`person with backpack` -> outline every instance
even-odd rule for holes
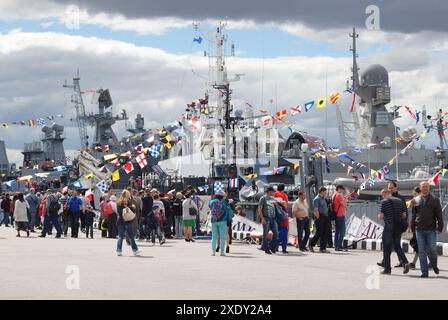
[[[406,206],[401,199],[392,196],[390,189],[383,189],[382,192],[383,199],[381,203],[381,209],[378,218],[384,221],[384,228],[382,241],[383,243],[383,253],[384,269],[382,274],[389,275],[391,274],[391,255],[393,248],[398,256],[401,264],[404,266],[403,274],[409,273],[410,266],[401,246],[401,240],[402,234],[407,227],[406,215],[407,210]]]
[[[263,226],[263,237],[262,250],[264,250],[266,254],[271,254],[276,252],[278,240],[278,227],[275,218],[276,213],[274,196],[275,192],[273,186],[267,186],[264,196],[260,198],[259,203],[258,210],[258,214]],[[268,241],[269,231],[273,233],[271,242]]]
[[[275,204],[275,219],[277,223],[279,232],[279,235],[276,251],[279,251],[280,244],[282,248],[282,253],[286,254],[288,253],[287,249],[288,243],[288,234],[289,220],[287,212],[283,201],[281,202],[276,201]]]
[[[186,242],[195,242],[193,238],[192,237],[193,232],[193,228],[196,224],[196,217],[199,213],[199,209],[195,202],[193,201],[191,197],[191,193],[187,191],[185,194],[185,199],[182,204],[184,231],[185,239]]]
[[[155,243],[155,241],[156,233],[159,241],[160,246],[161,244],[162,246],[165,242],[164,234],[163,229],[165,217],[165,207],[163,202],[161,201],[159,193],[158,192],[153,194],[153,200],[154,198],[152,210],[153,214],[153,228],[151,228],[150,233],[152,240],[153,246]]]
[[[347,249],[343,247],[343,242],[345,235],[345,230],[346,224],[345,220],[347,201],[343,194],[345,192],[345,188],[341,185],[337,185],[335,194],[332,196],[331,207],[330,211],[332,211],[335,218],[335,238],[334,242],[335,246],[335,251],[347,251]]]
[[[59,203],[60,203],[62,211],[61,214],[61,227],[64,237],[68,237],[67,236],[69,225],[70,218],[69,214],[69,210],[67,205],[68,197],[68,192],[64,191],[62,195],[59,199]]]
[[[136,215],[134,211],[136,207],[130,205],[131,193],[127,190],[123,190],[117,203],[118,220],[117,221],[118,234],[117,251],[117,256],[122,256],[122,245],[127,233],[134,256],[139,256],[140,252],[134,238],[134,220],[136,219]]]
[[[228,213],[230,209],[227,203],[224,199],[224,193],[217,193],[214,198],[210,201],[209,205],[210,209],[212,230],[212,254],[214,257],[217,246],[217,240],[219,236],[219,239],[221,256],[225,256],[225,252],[224,254],[226,244],[227,228]]]
[[[59,197],[55,194],[53,194],[49,191],[45,201],[46,207],[46,214],[44,218],[44,226],[41,235],[38,237],[44,238],[50,231],[53,225],[57,231],[56,238],[60,238],[62,233],[61,227],[59,223],[59,211],[61,207],[59,201]]]
[[[36,223],[37,216],[37,212],[39,207],[40,199],[36,196],[34,187],[32,188],[29,193],[25,198],[29,205],[29,213],[30,217],[29,222],[29,230],[32,234],[33,233],[35,232],[34,227]]]
[[[16,225],[17,231],[17,237],[20,237],[20,231],[26,231],[27,235],[28,238],[29,236],[28,221],[28,217],[27,210],[29,209],[29,205],[27,201],[25,201],[23,193],[20,193],[17,195],[17,199],[14,206],[14,214],[13,214]]]

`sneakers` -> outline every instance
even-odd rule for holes
[[[226,253],[229,253],[230,252],[230,248],[228,245],[226,248]]]
[[[212,256],[215,256],[216,254],[214,250],[212,253]]]
[[[434,266],[433,269],[434,272],[437,276],[440,272],[440,271],[438,267]]]
[[[162,240],[160,243],[160,245],[163,245],[166,241],[167,240],[163,239]]]
[[[429,278],[429,275],[426,273],[425,273],[421,275],[420,278]]]
[[[133,252],[134,256],[140,256],[141,254],[142,253],[138,250]]]
[[[409,266],[411,270],[415,270],[416,269],[416,265],[414,263],[410,263]]]
[[[221,253],[220,256],[226,256],[226,254],[225,253]]]
[[[308,247],[309,252],[315,253],[314,252],[314,248],[311,246]]]
[[[269,255],[273,255],[272,254],[270,250],[265,250],[265,253]]]
[[[122,252],[117,251],[117,256],[122,256]]]
[[[389,270],[384,270],[380,273],[383,275],[391,275],[391,271]]]
[[[321,253],[328,254],[331,252],[327,250],[320,250],[319,252]]]

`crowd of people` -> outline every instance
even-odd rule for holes
[[[155,244],[157,240],[162,247],[167,238],[183,239],[187,242],[195,242],[195,237],[201,236],[201,228],[200,213],[207,205],[210,216],[212,234],[211,245],[212,256],[219,252],[222,257],[230,252],[232,225],[232,220],[235,214],[245,216],[244,210],[223,192],[212,195],[211,201],[207,204],[198,196],[193,186],[188,186],[183,190],[174,194],[164,194],[155,189],[138,190],[128,186],[119,196],[111,189],[100,198],[99,211],[95,210],[94,200],[84,193],[78,196],[77,191],[53,192],[49,188],[43,195],[31,188],[26,196],[22,193],[7,193],[0,198],[0,225],[11,226],[15,224],[18,238],[25,231],[28,237],[32,232],[40,231],[40,237],[52,235],[54,229],[56,238],[67,237],[69,228],[71,238],[77,238],[80,230],[88,238],[94,238],[93,227],[96,213],[98,216],[98,227],[101,232],[101,237],[117,239],[117,254],[122,255],[123,241],[130,245],[135,256],[140,254],[135,238]],[[342,185],[337,185],[331,198],[327,197],[328,190],[322,186],[310,205],[307,200],[307,193],[299,190],[297,198],[290,208],[284,185],[280,184],[276,189],[272,186],[265,187],[265,195],[259,200],[258,215],[263,227],[261,250],[270,255],[276,253],[281,249],[284,254],[288,254],[288,239],[291,218],[296,219],[297,231],[296,246],[301,252],[313,251],[319,242],[319,253],[331,253],[328,249],[334,247],[334,251],[347,251],[344,241],[346,224],[345,220],[347,204],[351,197]],[[391,274],[391,252],[396,251],[399,261],[398,267],[402,267],[405,274],[415,267],[419,259],[423,277],[428,277],[430,267],[438,275],[436,235],[443,231],[443,219],[440,201],[430,191],[429,182],[423,182],[415,188],[409,209],[403,196],[398,193],[397,184],[391,181],[381,193],[383,199],[380,205],[378,218],[384,221],[383,244],[383,261],[377,264],[384,268],[383,274]],[[408,262],[401,246],[402,234],[407,231],[413,234],[410,243],[416,253],[412,262]],[[313,224],[315,229],[314,236],[310,237]]]

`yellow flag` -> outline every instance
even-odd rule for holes
[[[294,170],[298,170],[300,166],[300,164],[294,164]]]
[[[246,178],[253,179],[257,178],[257,174],[250,174],[246,176],[248,177]]]
[[[396,156],[392,158],[388,163],[389,166],[393,165],[394,161],[395,163]]]
[[[370,174],[371,172],[371,176],[375,176],[376,175],[376,171],[372,169],[371,168]]]
[[[117,158],[117,155],[116,154],[112,154],[110,155],[104,155],[104,160],[106,161],[115,160],[113,159]]]
[[[411,205],[412,201],[413,200],[408,200],[410,201],[406,201],[406,205],[408,209]]]
[[[423,139],[426,135],[426,130],[424,130],[421,135],[421,136]]]
[[[90,173],[86,175],[85,178],[86,179],[93,179],[94,176],[93,173]]]
[[[326,97],[322,98],[317,101],[317,109],[325,108],[326,106]]]
[[[444,177],[448,170],[448,169],[442,169],[442,179]]]
[[[119,170],[116,170],[116,171],[112,173],[112,181],[115,181],[113,182],[120,180],[120,177]]]

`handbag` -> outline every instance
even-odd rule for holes
[[[197,214],[198,213],[196,208],[192,206],[191,201],[192,201],[190,198],[189,214],[191,216],[196,216]]]
[[[136,215],[129,207],[124,207],[123,210],[122,216],[124,221],[127,222],[133,221],[135,219]]]

